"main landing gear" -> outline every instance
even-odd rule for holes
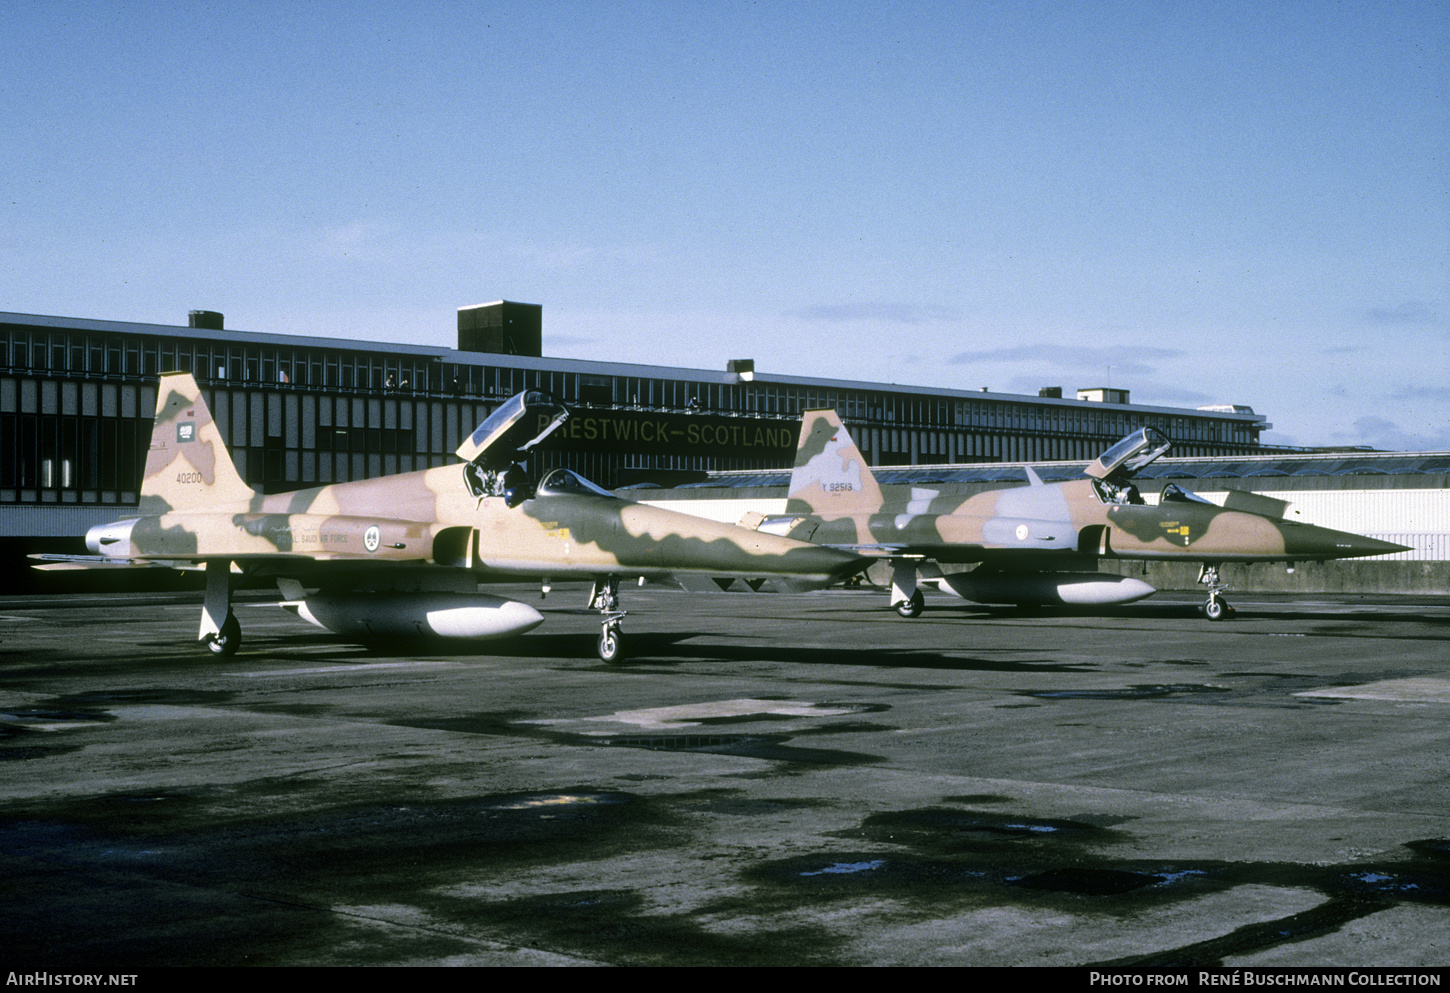
[[[918,584],[917,568],[914,562],[894,562],[891,587],[891,605],[902,618],[914,618],[920,615],[924,607],[924,596]]]
[[[600,659],[607,663],[618,662],[623,656],[624,647],[622,629],[622,621],[627,612],[619,609],[618,586],[620,577],[610,576],[603,580],[595,580],[590,595],[589,607],[601,613],[601,633],[597,643],[597,649]]]
[[[1202,609],[1207,619],[1211,621],[1221,620],[1232,615],[1236,610],[1220,595],[1228,587],[1220,581],[1218,563],[1205,563],[1201,566],[1198,582],[1207,586],[1208,592],[1207,601]]]
[[[231,562],[224,560],[211,560],[206,562],[206,589],[199,633],[199,639],[211,653],[220,656],[230,656],[235,654],[241,643],[240,625],[230,608],[230,576]]]
[[[225,657],[235,654],[241,642],[240,626],[234,614],[229,612],[218,631],[206,635],[201,639],[212,654]]]

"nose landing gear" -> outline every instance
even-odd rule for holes
[[[622,631],[622,621],[628,612],[619,609],[618,587],[619,577],[613,576],[603,580],[595,580],[590,595],[589,607],[601,613],[601,632],[597,644],[598,658],[607,663],[615,663],[624,656],[624,641]]]
[[[1220,581],[1218,563],[1205,563],[1201,566],[1198,582],[1207,586],[1208,594],[1207,600],[1202,610],[1209,621],[1218,621],[1233,615],[1236,610],[1220,595],[1228,587]]]

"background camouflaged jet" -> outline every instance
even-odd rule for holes
[[[1131,481],[1132,474],[1164,453],[1170,445],[1163,433],[1146,427],[1117,443],[1085,470],[1086,478],[1047,485],[1028,467],[1029,485],[962,497],[916,488],[909,499],[888,500],[834,410],[805,412],[785,515],[753,521],[758,528],[834,547],[879,555],[893,563],[891,603],[903,616],[915,617],[923,608],[919,579],[966,599],[987,603],[1037,604],[1048,603],[1099,604],[1131,602],[1156,591],[1136,578],[1067,570],[1094,567],[1097,558],[1191,560],[1203,563],[1200,580],[1209,586],[1205,614],[1216,621],[1232,610],[1222,598],[1217,566],[1224,561],[1314,561],[1401,552],[1405,546],[1283,519],[1284,503],[1235,490],[1222,508],[1170,483],[1165,486],[1155,507],[1146,504]],[[941,564],[981,563],[976,570],[943,573]]]
[[[205,569],[208,583],[199,636],[217,654],[232,654],[240,641],[240,627],[229,605],[234,572],[275,578],[293,612],[317,625],[352,636],[434,635],[477,638],[500,637],[532,629],[544,618],[528,604],[476,592],[478,578],[594,579],[590,605],[603,615],[598,652],[608,662],[620,656],[622,644],[617,588],[621,578],[664,580],[685,573],[716,577],[722,588],[737,576],[757,587],[770,576],[821,586],[842,578],[865,564],[855,555],[620,499],[565,469],[555,469],[536,485],[516,462],[569,415],[555,399],[540,392],[522,393],[503,404],[457,450],[464,464],[270,495],[254,492],[238,475],[196,382],[188,373],[161,376],[152,439],[141,489],[140,516],[91,529],[86,541],[102,562]]]

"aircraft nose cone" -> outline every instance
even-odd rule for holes
[[[1309,525],[1298,525],[1285,533],[1285,543],[1288,553],[1308,559],[1331,559],[1372,556],[1411,550],[1408,546],[1360,535]]]
[[[1354,556],[1365,556],[1396,553],[1412,550],[1413,547],[1362,536],[1353,536],[1353,540],[1350,544],[1353,550],[1349,553]]]

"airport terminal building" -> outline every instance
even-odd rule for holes
[[[0,313],[0,535],[75,536],[132,508],[148,445],[158,372],[180,370],[196,375],[246,482],[272,492],[440,466],[451,461],[458,444],[497,404],[525,388],[549,391],[571,407],[575,416],[550,441],[534,470],[564,465],[611,489],[643,480],[677,481],[708,470],[781,468],[791,464],[802,409],[835,406],[872,462],[879,465],[1089,459],[1134,428],[1148,423],[1166,432],[1183,454],[1224,455],[1256,452],[1264,418],[1240,407],[1199,411],[1129,405],[1127,390],[1084,390],[1082,399],[1062,397],[1060,388],[1031,396],[840,381],[773,374],[746,360],[722,361],[718,372],[543,357],[540,306],[503,302],[459,309],[457,349],[227,331],[220,313],[193,311],[187,327]]]
[[[1258,436],[1270,426],[1263,415],[1231,404],[1196,410],[1131,405],[1128,390],[1044,388],[1035,396],[826,379],[775,373],[748,359],[721,360],[716,371],[554,358],[542,355],[542,307],[501,301],[458,309],[456,348],[227,331],[221,314],[194,310],[184,327],[0,312],[0,539],[10,559],[20,550],[77,541],[89,528],[133,513],[149,440],[159,372],[181,370],[195,375],[245,481],[266,493],[446,465],[461,441],[503,401],[523,389],[547,390],[568,405],[574,414],[533,459],[532,471],[566,466],[606,487],[699,483],[708,473],[781,470],[791,466],[802,410],[820,407],[837,409],[869,462],[877,466],[936,467],[952,464],[1087,463],[1119,438],[1147,424],[1171,438],[1175,456],[1211,461],[1264,455]]]

